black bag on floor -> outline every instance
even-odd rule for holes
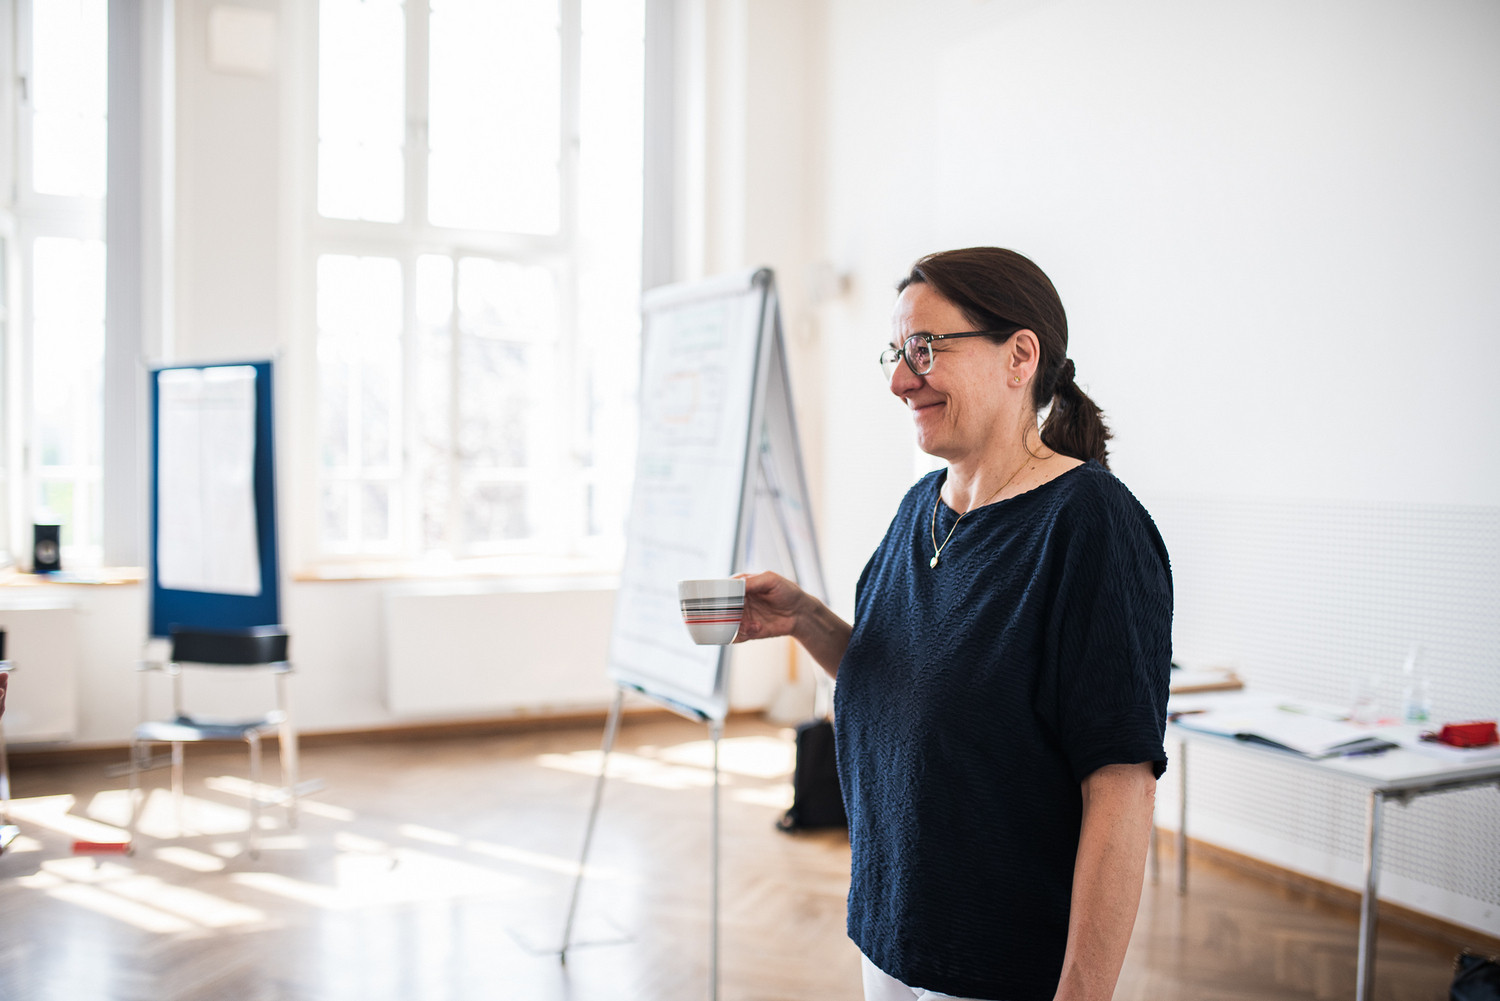
[[[793,804],[777,823],[778,828],[787,832],[815,828],[848,827],[836,764],[833,723],[826,719],[816,719],[799,724],[796,730],[796,756],[793,778]]]
[[[1500,962],[1466,952],[1455,958],[1455,975],[1450,988],[1449,1001],[1500,1001]]]

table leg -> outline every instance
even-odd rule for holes
[[[1177,767],[1179,779],[1179,821],[1176,837],[1177,873],[1178,895],[1185,895],[1187,884],[1187,803],[1188,795],[1186,753],[1186,741],[1179,741]]]
[[[1370,1001],[1373,995],[1378,897],[1379,856],[1384,794],[1377,789],[1369,793],[1364,864],[1365,880],[1361,904],[1357,966],[1356,1001]]]

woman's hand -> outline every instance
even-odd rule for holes
[[[837,616],[821,601],[800,588],[796,583],[772,572],[740,575],[746,582],[745,607],[736,642],[790,635],[799,642],[830,676],[835,676],[852,634],[852,627]]]
[[[809,596],[794,582],[772,572],[739,575],[745,580],[745,602],[743,616],[735,642],[784,636],[795,635],[801,603]]]

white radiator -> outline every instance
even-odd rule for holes
[[[399,585],[387,592],[385,601],[387,709],[403,717],[481,717],[489,713],[566,711],[607,705],[615,691],[606,674],[606,659],[615,593],[613,579],[450,582]]]
[[[0,628],[6,632],[5,655],[13,665],[4,724],[5,741],[10,744],[70,740],[76,735],[78,715],[77,665],[79,653],[77,610],[71,601],[33,598],[17,599],[6,597],[0,605]]]

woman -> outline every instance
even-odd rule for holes
[[[975,248],[925,256],[899,285],[893,339],[881,358],[893,392],[911,411],[919,446],[949,464],[913,486],[860,578],[853,625],[784,578],[768,573],[749,576],[740,640],[791,634],[836,679],[836,740],[853,852],[847,928],[863,954],[866,998],[1109,999],[1118,977],[1139,900],[1156,780],[1165,768],[1163,736],[1170,655],[1171,583],[1166,550],[1148,514],[1106,467],[1107,430],[1098,409],[1075,383],[1063,308],[1050,281],[1031,261],[1007,249]]]

